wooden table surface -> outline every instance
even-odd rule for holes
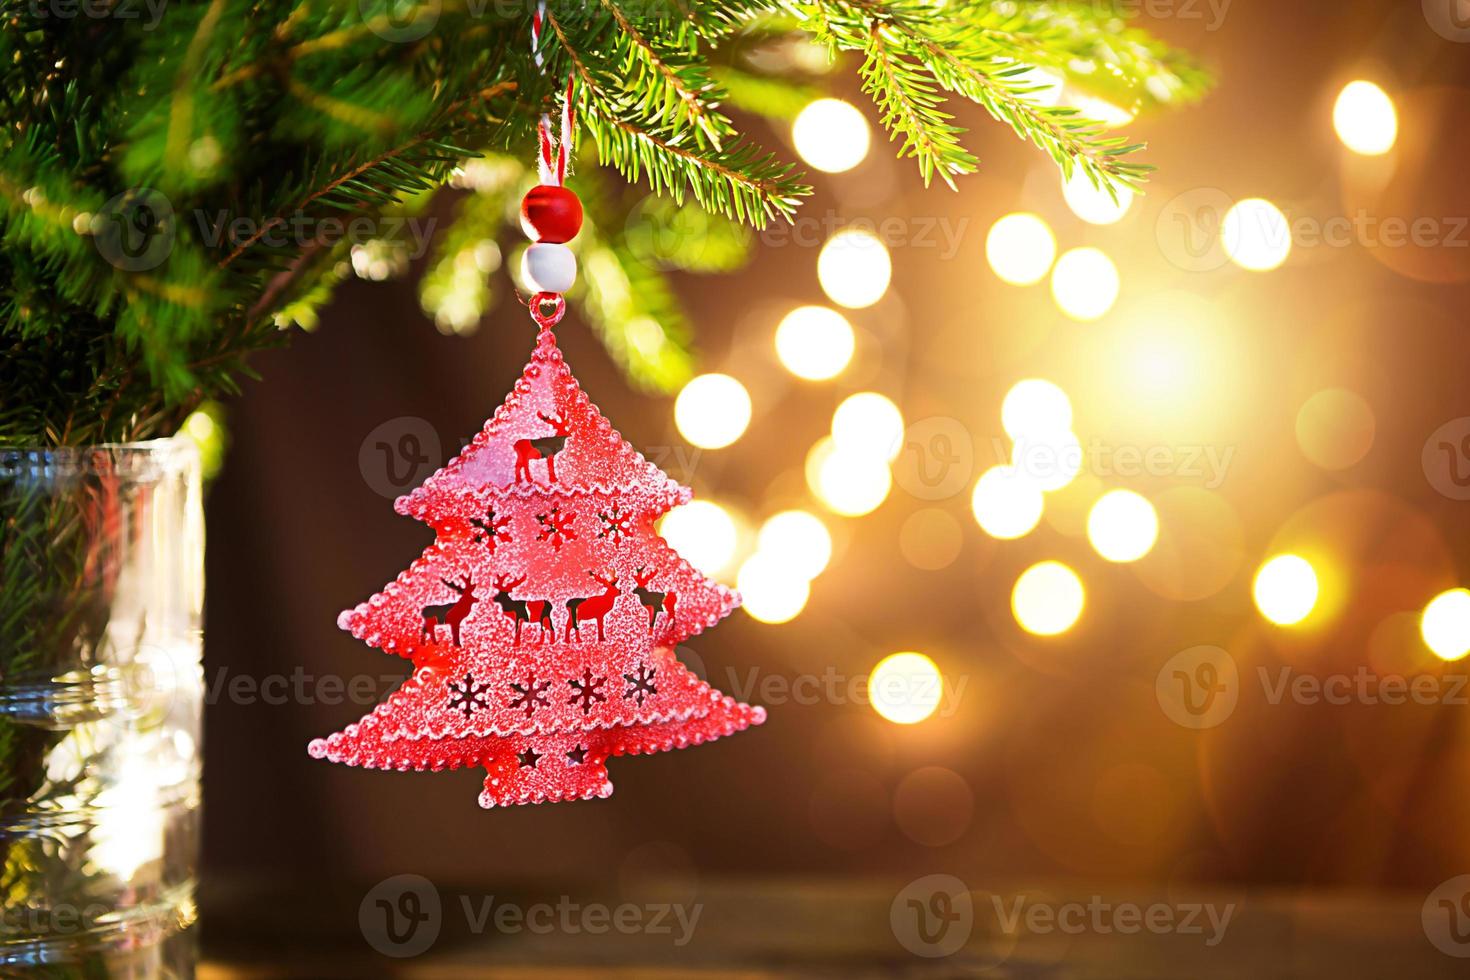
[[[431,916],[423,896],[405,901],[403,893],[423,886],[410,881],[351,888],[210,882],[202,892],[203,980],[261,977],[550,978],[697,978],[963,976],[1086,978],[1467,977],[1470,971],[1470,934],[1443,932],[1437,949],[1421,916],[1429,895],[1409,893],[1176,889],[1065,882],[970,883],[968,930],[955,900],[934,899],[907,881],[866,879],[712,880],[643,883],[636,894],[565,888],[433,886],[439,910]],[[401,946],[385,938],[389,910],[396,918]],[[917,934],[919,909],[927,911],[926,940]],[[676,905],[688,920],[698,908],[692,930],[681,927]],[[407,915],[417,913],[419,925],[410,930]],[[621,932],[609,921],[622,914]]]

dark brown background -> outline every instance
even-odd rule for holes
[[[1217,367],[1230,409],[1197,438],[1236,451],[1221,493],[1241,516],[1243,555],[1229,586],[1203,602],[1169,603],[1052,528],[1006,545],[984,537],[968,515],[968,492],[941,503],[964,523],[964,552],[947,570],[918,572],[898,552],[898,527],[922,502],[898,489],[873,516],[840,524],[838,555],[794,624],[771,628],[738,613],[694,644],[718,683],[726,666],[789,678],[828,669],[859,675],[893,650],[921,649],[969,685],[955,715],[900,729],[858,704],[773,706],[766,726],[697,750],[612,762],[617,791],[609,801],[482,812],[475,804],[479,774],[378,774],[310,761],[304,747],[366,711],[357,705],[210,703],[207,716],[206,880],[269,882],[252,901],[406,872],[493,889],[498,881],[615,880],[659,868],[703,877],[954,873],[977,885],[996,876],[1403,888],[1417,895],[1470,867],[1470,737],[1465,707],[1274,705],[1250,696],[1227,724],[1204,734],[1175,727],[1153,701],[1154,674],[1172,653],[1203,642],[1225,645],[1245,669],[1291,663],[1307,673],[1430,669],[1406,619],[1433,593],[1467,581],[1470,506],[1436,494],[1419,463],[1422,444],[1441,423],[1470,413],[1464,328],[1470,257],[1449,255],[1450,285],[1417,281],[1420,259],[1358,249],[1300,249],[1275,273],[1184,273],[1168,264],[1153,238],[1162,207],[1195,186],[1269,198],[1293,214],[1469,215],[1470,50],[1430,31],[1416,3],[1236,0],[1216,33],[1199,20],[1165,19],[1151,24],[1219,69],[1221,87],[1202,107],[1133,124],[1160,173],[1123,224],[1091,229],[1066,212],[1047,162],[976,110],[961,111],[984,170],[955,192],[929,188],[881,142],[856,173],[822,180],[806,214],[967,220],[959,254],[896,247],[894,289],[880,306],[851,314],[864,339],[855,373],[823,388],[783,382],[770,356],[770,330],[791,304],[821,301],[814,248],[764,247],[738,275],[677,280],[697,328],[703,370],[732,370],[751,387],[757,415],[744,440],[675,477],[758,516],[800,499],[802,458],[843,393],[869,386],[892,395],[911,421],[941,414],[964,422],[987,466],[1003,393],[1021,376],[1052,376],[1074,394],[1080,428],[1119,443],[1156,438],[1094,358],[1130,304],[1160,289],[1192,289],[1228,317],[1230,359]],[[359,446],[374,427],[402,415],[425,418],[440,435],[446,457],[501,402],[533,341],[530,322],[504,298],[472,338],[443,338],[421,313],[409,282],[348,282],[315,332],[256,360],[264,379],[228,407],[232,449],[208,502],[207,678],[406,674],[406,665],[339,632],[334,617],[390,580],[426,544],[428,532],[372,490],[359,469]],[[1007,287],[985,269],[984,232],[998,216],[1021,208],[1045,214],[1065,246],[1096,243],[1119,261],[1125,292],[1117,312],[1090,327],[1062,320],[1044,290]],[[1250,608],[1250,572],[1293,515],[1341,550],[1348,600],[1333,625],[1285,640]],[[1402,117],[1396,176],[1364,205],[1344,191],[1354,166],[1331,132],[1331,100],[1352,77],[1374,78],[1394,95]],[[573,313],[559,332],[573,368],[603,411],[637,447],[678,446],[669,399],[635,394]],[[1359,391],[1377,413],[1377,438],[1365,461],[1339,475],[1319,472],[1298,451],[1291,427],[1304,398],[1332,385]],[[893,822],[890,795],[907,772],[929,764],[958,772],[973,790],[973,819],[958,842],[932,849],[909,840]],[[1009,587],[1021,569],[1047,556],[1068,559],[1087,581],[1089,606],[1079,627],[1058,641],[1027,639],[1009,618]],[[1302,516],[1303,509],[1343,489],[1353,492]],[[1144,480],[1128,484],[1148,494],[1174,484]]]

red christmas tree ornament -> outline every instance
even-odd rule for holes
[[[540,185],[527,195],[522,212],[540,242],[527,250],[526,277],[540,290],[530,301],[531,315],[541,327],[531,359],[503,404],[466,448],[394,507],[431,525],[437,541],[371,600],[341,614],[338,624],[364,642],[413,661],[414,671],[400,689],[358,722],[309,746],[311,756],[368,768],[431,770],[476,766],[486,769],[482,807],[609,796],[606,759],[701,744],[763,722],[765,710],[734,701],[692,674],[675,656],[675,646],[727,616],[739,601],[732,591],[706,578],[675,553],[653,528],[656,519],[691,496],[624,440],[583,393],[557,346],[551,329],[566,311],[562,294],[575,281],[575,258],[565,244],[581,225],[581,204],[563,183],[573,136],[574,85],[567,81],[560,142],[553,142],[549,117],[538,126]],[[544,7],[533,19],[532,48],[540,62],[538,42]]]
[[[464,451],[395,504],[397,512],[423,520],[436,531],[436,542],[380,593],[339,617],[339,625],[370,645],[412,660],[415,670],[402,687],[360,721],[310,746],[312,756],[369,768],[432,770],[478,765],[486,770],[482,806],[602,797],[612,793],[604,762],[611,756],[657,752],[699,744],[764,721],[764,710],[734,701],[692,674],[675,656],[675,646],[730,614],[739,597],[695,570],[661,539],[652,525],[658,517],[691,495],[635,451],[597,410],[572,376],[550,330],[545,329],[514,391]]]
[[[577,195],[565,187],[558,185],[541,184],[532,188],[525,196],[521,204],[522,228],[533,241],[543,243],[565,243],[570,241],[579,233],[583,218],[582,205]]]

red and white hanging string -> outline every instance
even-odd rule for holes
[[[563,295],[574,284],[577,272],[575,254],[565,245],[579,232],[582,222],[582,206],[576,195],[564,186],[568,173],[575,135],[574,77],[569,73],[563,100],[560,133],[556,136],[550,114],[542,114],[538,126],[538,171],[540,184],[529,192],[521,202],[522,227],[533,241],[526,251],[522,264],[523,278],[538,291],[529,304],[532,316],[543,329],[549,329],[560,320],[565,310]],[[540,0],[531,24],[531,45],[534,61],[544,72],[545,60],[540,48],[543,27],[546,17],[546,0]]]

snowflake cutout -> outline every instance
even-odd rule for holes
[[[604,525],[599,531],[597,537],[611,541],[615,544],[621,543],[623,539],[633,533],[630,524],[633,515],[621,512],[619,505],[615,504],[609,512],[599,512],[598,516]]]
[[[507,704],[512,710],[524,708],[525,716],[529,718],[537,707],[550,706],[546,692],[551,685],[551,680],[536,682],[534,676],[528,675],[527,681],[524,685],[512,682],[510,686],[516,693]]]
[[[652,696],[657,693],[657,689],[653,682],[656,669],[640,662],[634,673],[624,674],[625,679],[630,683],[630,687],[623,695],[625,699],[636,698],[638,705],[642,706],[646,697]]]
[[[576,518],[574,514],[561,515],[559,506],[554,506],[549,513],[536,515],[536,519],[541,528],[536,540],[541,541],[550,541],[555,550],[559,551],[563,543],[568,540],[575,540],[577,536],[570,526]]]
[[[512,541],[512,535],[505,529],[509,524],[511,519],[510,515],[499,517],[492,506],[486,510],[486,519],[471,518],[469,522],[475,529],[472,533],[472,543],[484,542],[488,544],[490,554],[495,554],[497,543]]]
[[[486,694],[489,686],[475,682],[471,674],[467,673],[461,682],[449,682],[448,686],[450,691],[448,705],[451,710],[461,710],[467,718],[475,711],[489,706]]]
[[[580,701],[584,715],[590,714],[593,704],[607,701],[606,694],[600,690],[605,684],[607,677],[603,676],[594,677],[591,670],[586,668],[581,679],[573,679],[569,682],[574,692],[567,702],[575,705]]]

